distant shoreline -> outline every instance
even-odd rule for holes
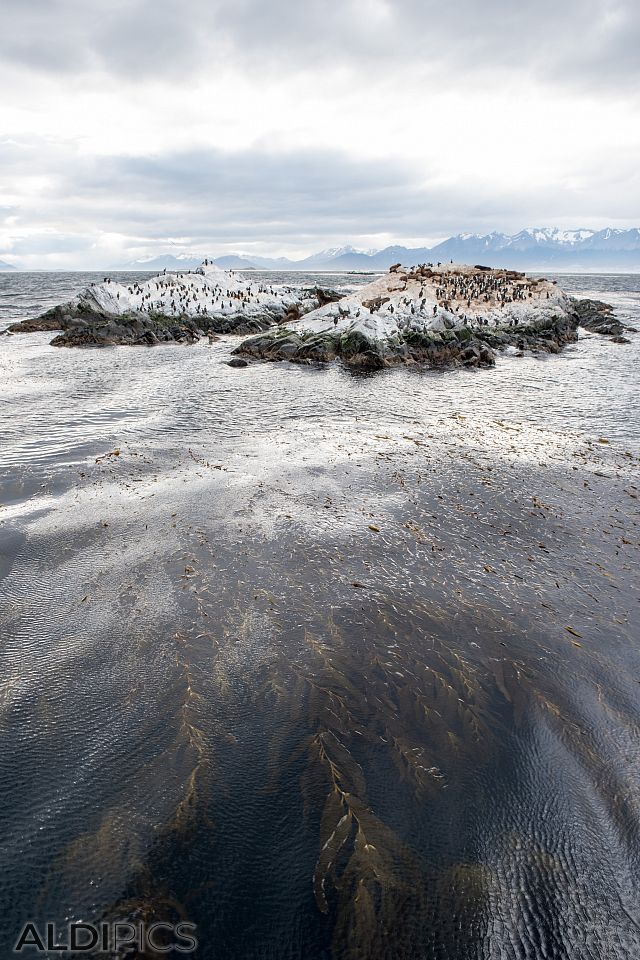
[[[100,268],[88,269],[65,269],[59,268],[53,269],[25,270],[18,268],[0,270],[0,276],[5,276],[44,274],[59,274],[63,275],[76,274],[94,274],[104,276],[119,274],[132,274],[136,273],[154,275],[158,273],[158,269],[145,269],[141,268],[133,269],[104,269]],[[246,269],[238,269],[234,272],[256,274],[286,274],[344,276],[379,276],[387,271],[382,269],[369,271],[359,270],[298,269],[290,268],[276,269],[258,268]],[[538,268],[527,268],[527,273],[533,276],[616,276],[640,276],[640,267],[636,270],[588,270],[584,269],[566,270]],[[188,273],[189,269],[182,271]]]

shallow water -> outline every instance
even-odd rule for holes
[[[636,958],[640,953],[637,889],[640,800],[637,507],[639,334],[627,347],[589,336],[554,357],[499,360],[496,370],[437,372],[397,369],[368,374],[274,363],[234,371],[223,363],[235,343],[76,351],[50,348],[47,334],[0,337],[1,613],[0,840],[3,949],[7,954],[23,921],[138,917],[191,920],[198,925],[199,958],[224,960],[346,958]],[[0,275],[0,327],[66,298],[94,276]],[[561,277],[565,289],[614,302],[620,316],[640,327],[640,277]],[[296,278],[345,287],[366,277]]]

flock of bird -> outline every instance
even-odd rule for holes
[[[491,319],[494,324],[500,322],[495,311],[500,311],[510,304],[518,304],[540,299],[551,300],[548,282],[530,278],[513,271],[444,269],[436,271],[431,263],[420,266],[416,279],[430,280],[430,292],[433,300],[432,313],[434,318],[440,311],[451,314],[466,324],[488,325]],[[422,284],[419,296],[421,308],[426,307],[425,286]],[[505,322],[514,325],[515,319],[512,314]]]
[[[201,268],[195,272],[173,274],[167,272],[143,282],[134,281],[126,285],[114,282],[111,278],[105,277],[102,283],[93,285],[92,293],[104,307],[117,306],[116,313],[128,310],[174,316],[186,314],[206,316],[210,314],[240,312],[248,306],[278,300],[290,294],[290,290],[276,289],[270,284],[246,282],[245,278],[232,271],[206,270]],[[204,267],[210,266],[206,261]]]
[[[529,278],[523,274],[512,271],[426,263],[417,265],[406,271],[396,267],[383,279],[388,291],[382,290],[377,298],[361,301],[370,312],[386,313],[393,317],[399,330],[426,325],[434,326],[437,318],[443,318],[447,326],[514,325],[521,319],[522,310],[510,310],[509,307],[529,305],[533,308],[556,297],[553,285],[546,280]],[[350,314],[352,310],[343,308],[339,311],[337,319]],[[356,320],[360,315],[359,304],[354,313]]]
[[[519,322],[529,307],[535,313],[546,300],[550,310],[555,306],[557,295],[553,285],[546,280],[534,279],[514,271],[425,263],[406,269],[397,264],[383,277],[359,288],[341,301],[313,311],[301,320],[301,327],[311,322],[331,320],[336,327],[358,322],[363,323],[375,313],[385,325],[403,330],[462,326],[513,325]],[[197,270],[180,273],[164,273],[143,282],[117,283],[108,277],[92,288],[93,297],[103,309],[119,314],[134,311],[170,316],[251,313],[269,303],[294,304],[301,294],[294,289],[251,280],[233,271],[224,271],[205,260]]]
[[[339,302],[328,304],[300,318],[295,326],[298,331],[312,333],[358,331],[369,337],[380,339],[411,331],[439,331],[464,327],[512,327],[535,320],[548,319],[565,311],[567,305],[561,292],[551,281],[529,277],[514,271],[450,264],[425,263],[409,268],[396,264],[383,276],[353,291]]]

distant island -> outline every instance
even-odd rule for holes
[[[223,269],[249,270],[320,271],[344,272],[349,271],[383,272],[396,262],[409,263],[432,262],[481,263],[494,267],[524,270],[552,270],[570,272],[640,272],[640,228],[624,230],[609,228],[596,231],[587,229],[565,230],[554,228],[524,229],[515,235],[493,232],[485,235],[466,233],[456,235],[432,247],[409,247],[393,245],[380,250],[359,251],[351,246],[327,249],[297,261],[285,257],[273,258],[239,254],[211,258],[212,262]],[[160,256],[143,258],[118,265],[117,269],[142,271],[195,269],[204,257],[195,257],[188,254],[168,254]]]

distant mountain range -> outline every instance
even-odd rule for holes
[[[284,257],[272,258],[249,255],[229,255],[213,258],[214,263],[224,269],[343,272],[348,271],[382,272],[398,261],[405,265],[424,262],[450,261],[533,271],[566,272],[640,272],[640,227],[626,230],[610,228],[597,231],[588,229],[562,230],[555,228],[524,229],[515,235],[493,232],[485,235],[461,233],[431,247],[389,246],[381,250],[358,250],[351,246],[326,249],[302,259],[294,260]],[[112,266],[110,270],[157,272],[163,270],[193,270],[207,257],[212,260],[211,253],[206,252],[201,255],[183,253],[146,257]],[[0,259],[0,271],[13,271],[19,268]]]
[[[456,261],[485,263],[489,266],[501,266],[531,270],[544,269],[568,271],[640,270],[640,228],[625,230],[609,228],[598,231],[583,229],[566,231],[555,228],[526,229],[512,236],[495,232],[487,235],[461,234],[443,242],[430,251],[431,256],[443,261],[450,259]]]
[[[212,259],[215,264],[225,269],[251,270],[334,271],[383,271],[398,261],[407,265],[422,262],[452,261],[516,269],[570,271],[640,271],[640,228],[624,230],[609,228],[597,231],[587,229],[565,230],[554,228],[536,228],[523,230],[514,235],[495,232],[485,235],[461,233],[432,247],[411,248],[396,245],[380,250],[359,251],[350,246],[324,250],[300,260],[242,255],[229,255]],[[180,254],[145,258],[119,265],[118,269],[147,271],[193,269],[206,257]]]

